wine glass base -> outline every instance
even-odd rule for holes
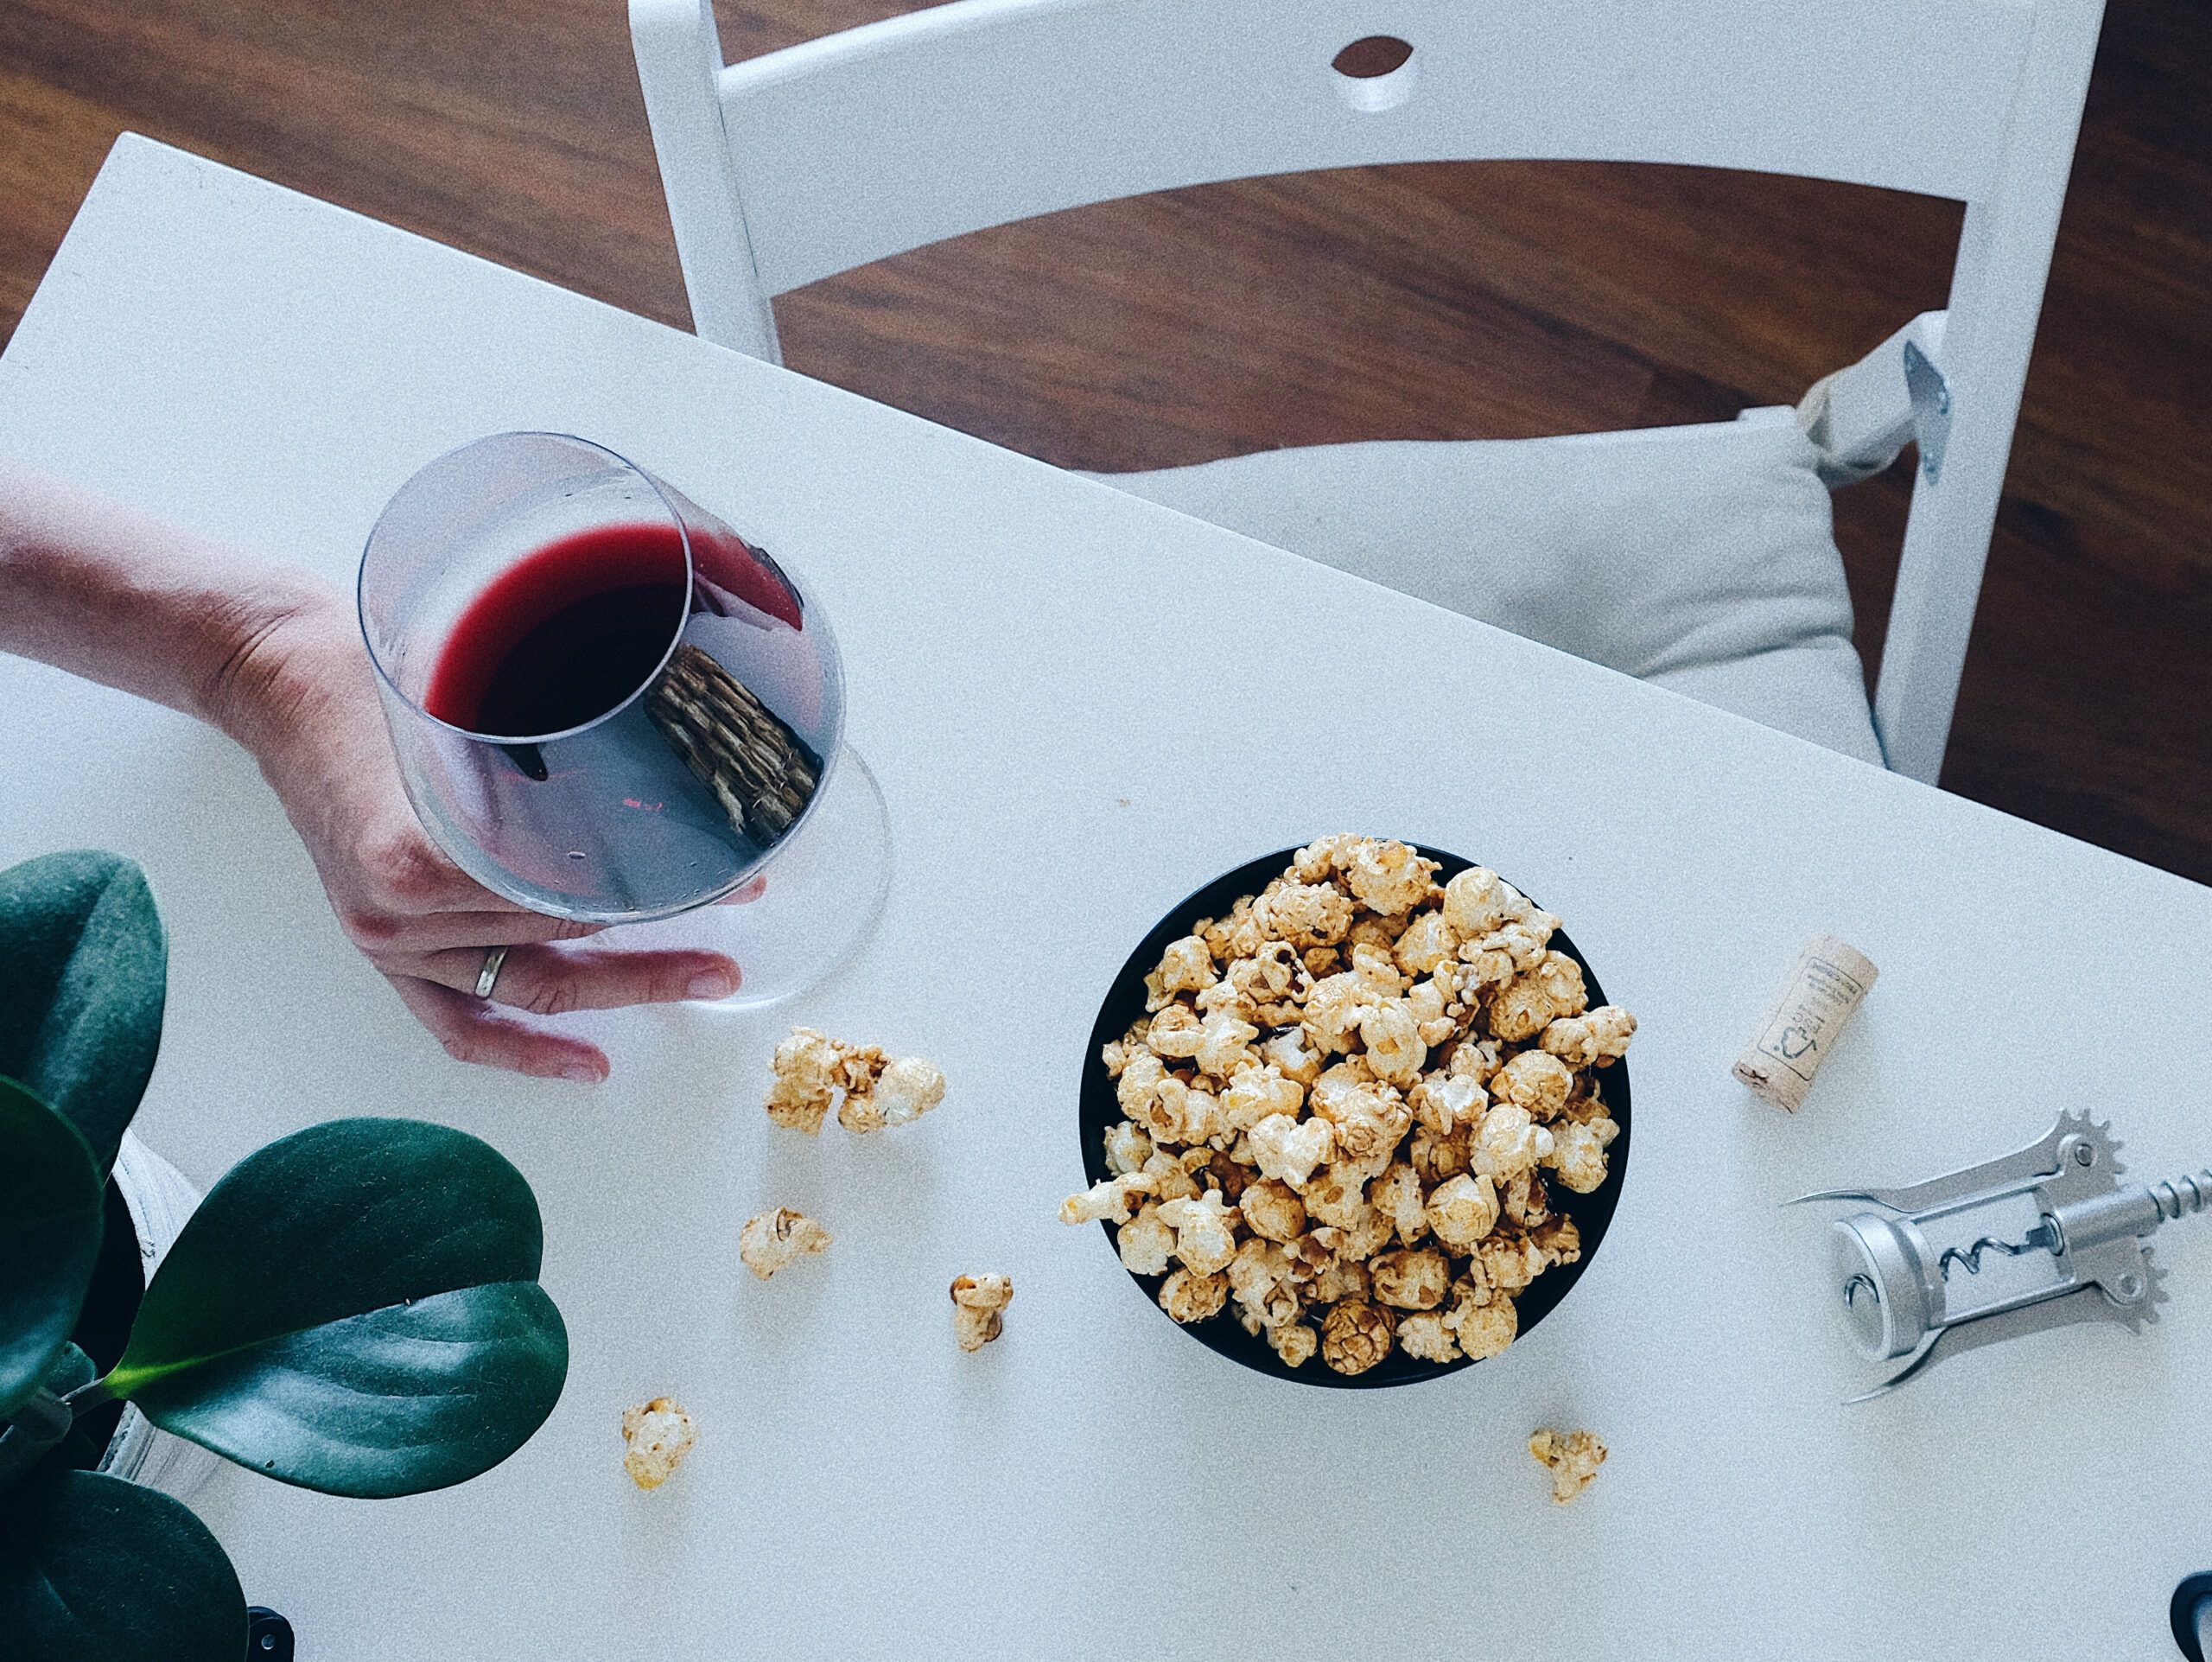
[[[739,964],[743,979],[737,992],[725,999],[703,1002],[694,1008],[731,1012],[768,1009],[812,989],[849,963],[871,936],[888,901],[893,847],[884,798],[874,773],[850,744],[844,746],[806,822],[767,866],[758,899],[728,900],[650,923],[622,926],[610,943],[629,947],[704,949],[725,952]]]

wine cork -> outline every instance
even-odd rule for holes
[[[1802,1105],[1821,1062],[1879,974],[1876,965],[1847,943],[1831,935],[1814,937],[1800,952],[1788,984],[1753,1041],[1734,1064],[1733,1075],[1764,1099],[1795,1113]]]

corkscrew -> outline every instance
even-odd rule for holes
[[[1878,1207],[1837,1220],[1830,1241],[1834,1283],[1854,1345],[1871,1359],[1904,1366],[1858,1402],[1894,1389],[1945,1356],[2026,1333],[2088,1321],[2116,1320],[2135,1331],[2157,1320],[2164,1271],[2150,1263],[2145,1239],[2164,1224],[2212,1207],[2212,1168],[2154,1185],[2120,1182],[2120,1143],[2085,1115],[2064,1114],[2044,1138],[2011,1155],[1904,1188],[1830,1189],[1792,1202],[1859,1201]]]

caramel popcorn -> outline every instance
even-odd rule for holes
[[[1294,1367],[1319,1354],[1325,1366],[1351,1374],[1376,1367],[1395,1349],[1428,1364],[1497,1355],[1518,1334],[1515,1297],[1548,1269],[1580,1260],[1581,1239],[1554,1197],[1592,1193],[1608,1178],[1608,1146],[1618,1134],[1593,1081],[1626,1051],[1636,1022],[1618,1005],[1592,1009],[1580,965],[1551,945],[1560,923],[1490,870],[1475,867],[1439,886],[1436,863],[1405,844],[1341,835],[1300,849],[1281,876],[1169,945],[1147,981],[1147,1014],[1101,1052],[1125,1118],[1105,1133],[1107,1179],[1062,1204],[1064,1220],[1113,1224],[1122,1260],[1135,1274],[1163,1277],[1159,1302],[1179,1322],[1233,1318]]]
[[[1287,1115],[1275,1114],[1260,1122],[1249,1134],[1257,1168],[1265,1175],[1299,1188],[1310,1180],[1313,1172],[1334,1151],[1334,1133],[1331,1124],[1320,1120],[1294,1121]]]
[[[1570,1069],[1604,1066],[1624,1054],[1636,1030],[1636,1020],[1628,1011],[1609,1004],[1576,1016],[1557,1016],[1545,1028],[1538,1040],[1543,1050],[1561,1059]]]
[[[873,1093],[881,1125],[895,1126],[909,1123],[941,1104],[947,1087],[943,1073],[934,1064],[917,1057],[893,1060],[878,1076]]]
[[[1133,1123],[1126,1120],[1108,1130],[1106,1141],[1107,1162],[1109,1173],[1118,1176],[1141,1170],[1154,1151],[1149,1135]]]
[[[1254,1236],[1284,1243],[1298,1237],[1306,1229],[1306,1210],[1297,1192],[1281,1179],[1267,1178],[1248,1185],[1240,1198],[1239,1209],[1243,1222]]]
[[[764,1105],[773,1123],[812,1135],[817,1134],[838,1086],[838,1073],[843,1048],[817,1030],[798,1027],[777,1048],[772,1060],[774,1080]]]
[[[1116,1239],[1118,1253],[1125,1267],[1133,1274],[1147,1276],[1165,1274],[1176,1244],[1176,1233],[1160,1217],[1158,1203],[1148,1203],[1119,1229]]]
[[[973,1352],[1000,1336],[1003,1328],[1003,1312],[1014,1296],[1013,1283],[1008,1277],[997,1274],[978,1276],[962,1275],[950,1283],[950,1296],[954,1307],[955,1329],[957,1342],[962,1351]]]
[[[1377,1301],[1402,1310],[1423,1311],[1434,1309],[1443,1303],[1452,1283],[1451,1268],[1444,1253],[1433,1249],[1414,1250],[1402,1249],[1377,1255],[1371,1262],[1373,1295]]]
[[[1186,1268],[1175,1270],[1163,1282],[1158,1298],[1161,1306],[1175,1321],[1186,1324],[1205,1320],[1219,1313],[1225,1304],[1230,1287],[1226,1275],[1219,1272],[1200,1275]]]
[[[1398,918],[1427,898],[1437,863],[1420,856],[1402,842],[1362,839],[1343,868],[1344,882],[1353,899],[1382,919]]]
[[[1456,1313],[1458,1321],[1446,1320],[1465,1356],[1484,1360],[1505,1351],[1517,1334],[1517,1310],[1510,1297],[1494,1296],[1488,1302]]]
[[[1151,1181],[1140,1170],[1100,1181],[1083,1194],[1071,1196],[1061,1204],[1060,1220],[1071,1225],[1103,1220],[1122,1223],[1129,1221],[1133,1210],[1151,1190]]]
[[[1496,1226],[1500,1207],[1490,1176],[1463,1173],[1437,1184],[1428,1194],[1424,1213],[1426,1222],[1440,1241],[1459,1252],[1467,1253]]]
[[[774,1078],[764,1105],[772,1122],[815,1136],[840,1091],[845,1097],[838,1112],[839,1124],[849,1131],[864,1133],[912,1121],[938,1105],[946,1091],[944,1076],[933,1063],[917,1058],[890,1060],[879,1048],[854,1046],[802,1026],[779,1045],[772,1059]],[[1109,1065],[1125,1079],[1131,1071],[1131,1046],[1124,1042]]]
[[[1470,1147],[1471,1168],[1500,1184],[1532,1169],[1555,1145],[1550,1132],[1535,1125],[1527,1110],[1508,1103],[1495,1105],[1486,1112]]]
[[[1239,1067],[1219,1098],[1224,1127],[1232,1131],[1247,1131],[1271,1115],[1296,1116],[1306,1094],[1299,1081],[1286,1076],[1274,1061],[1248,1062]]]
[[[696,1441],[696,1427],[685,1410],[671,1398],[662,1397],[624,1410],[620,1430],[626,1443],[624,1468],[639,1489],[652,1490],[666,1481],[690,1451]]]
[[[1618,1124],[1607,1118],[1584,1123],[1568,1122],[1554,1128],[1554,1150],[1545,1163],[1556,1171],[1561,1183],[1573,1193],[1588,1194],[1602,1184],[1606,1175],[1605,1148],[1618,1130]]]
[[[744,1226],[740,1237],[740,1256],[746,1267],[763,1282],[804,1256],[820,1253],[833,1243],[830,1232],[816,1220],[790,1207],[779,1207],[773,1212],[752,1218]]]
[[[1552,1499],[1557,1505],[1571,1501],[1587,1487],[1607,1456],[1607,1448],[1592,1434],[1584,1430],[1564,1433],[1545,1428],[1532,1434],[1528,1444],[1530,1455],[1550,1470],[1553,1487]]]
[[[1173,942],[1164,952],[1158,971],[1157,991],[1169,996],[1184,991],[1200,991],[1213,984],[1217,978],[1212,957],[1204,939],[1194,934]]]
[[[1569,1066],[1557,1055],[1543,1049],[1519,1052],[1493,1076],[1491,1094],[1521,1109],[1537,1120],[1554,1118],[1564,1107],[1574,1083],[1574,1075]]]
[[[1380,1363],[1391,1350],[1395,1323],[1390,1311],[1354,1297],[1332,1305],[1322,1324],[1320,1344],[1324,1362],[1336,1371],[1350,1375],[1365,1372]]]
[[[1209,1276],[1224,1270],[1236,1256],[1235,1215],[1226,1207],[1218,1191],[1210,1191],[1198,1198],[1175,1200],[1160,1206],[1159,1220],[1176,1232],[1175,1255],[1196,1275]]]
[[[1268,1327],[1264,1330],[1268,1341],[1286,1365],[1294,1368],[1300,1366],[1314,1354],[1319,1342],[1319,1336],[1311,1327],[1296,1321]]]
[[[1296,948],[1325,946],[1342,940],[1352,923],[1353,904],[1341,891],[1327,884],[1306,885],[1292,883],[1276,889],[1254,906],[1253,914],[1269,939],[1283,941]]]
[[[1417,1360],[1443,1364],[1459,1359],[1462,1353],[1443,1315],[1434,1311],[1422,1311],[1401,1317],[1395,1334],[1397,1347]]]

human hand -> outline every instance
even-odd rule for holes
[[[591,1083],[607,1077],[608,1060],[594,1045],[502,1015],[496,1005],[535,1015],[728,996],[739,984],[739,966],[719,952],[570,945],[605,927],[544,916],[489,892],[454,864],[428,837],[404,794],[365,649],[350,614],[334,593],[306,589],[253,629],[224,669],[213,702],[219,723],[251,749],[313,860],[341,927],[448,1052],[460,1060]],[[490,949],[509,947],[490,999],[474,996]]]

